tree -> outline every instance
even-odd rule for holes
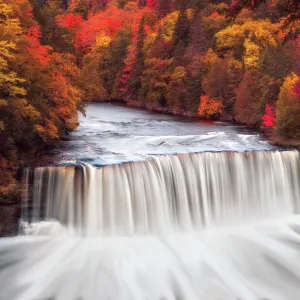
[[[295,41],[295,49],[293,57],[293,69],[294,73],[296,73],[299,77],[300,75],[300,33]]]
[[[141,89],[141,77],[143,72],[145,60],[143,48],[144,48],[144,44],[145,38],[146,35],[144,25],[145,27],[145,18],[143,17],[140,22],[137,37],[136,51],[135,56],[135,60],[132,71],[130,81],[130,94],[132,95],[133,99],[137,99],[138,97],[139,90]]]
[[[64,27],[74,31],[78,30],[84,21],[82,17],[83,16],[72,14],[68,14],[64,15],[61,15],[57,17],[57,24],[62,27]]]
[[[247,22],[240,24],[234,24],[222,30],[216,34],[217,42],[216,46],[219,54],[223,56],[226,52],[230,51],[234,53],[234,57],[239,60],[244,59],[245,66],[249,69],[257,67],[258,62],[260,57],[267,48],[276,48],[278,44],[279,40],[277,36],[277,33],[279,29],[278,24],[273,24],[269,21],[261,20],[256,21],[248,20]]]
[[[38,114],[25,98],[27,93],[24,87],[25,79],[13,69],[13,64],[17,59],[18,44],[22,35],[22,29],[21,24],[13,7],[10,3],[5,3],[1,0],[0,3],[0,139],[1,143],[0,152],[0,160],[9,160],[12,164],[16,163],[17,158],[16,141],[18,130],[26,118],[33,118],[38,117]],[[17,122],[19,118],[21,122]],[[2,157],[3,154],[5,158]]]
[[[198,110],[198,114],[203,117],[214,118],[219,117],[222,113],[223,108],[222,104],[220,100],[213,99],[208,97],[205,95],[203,96],[201,96]]]
[[[265,113],[265,114],[262,118],[262,122],[265,127],[269,127],[274,128],[276,124],[275,117],[275,108],[268,104],[266,104]]]
[[[189,0],[188,6],[192,9],[193,9],[196,14],[198,14],[198,12],[199,12],[204,8],[208,6],[208,0]]]
[[[190,23],[188,18],[186,14],[186,11],[182,10],[181,10],[175,26],[174,31],[172,38],[174,47],[174,51],[176,51],[176,49],[180,43],[186,48],[189,42]]]
[[[277,133],[291,137],[300,137],[300,95],[299,90],[300,78],[294,72],[288,77],[286,78],[281,88],[278,100],[276,106],[276,129],[275,127]]]
[[[186,83],[187,97],[186,95],[187,109],[188,111],[193,113],[197,112],[199,104],[199,100],[200,96],[204,94],[202,86],[203,74],[203,72],[202,67],[200,59],[196,59],[195,61],[188,65],[187,65],[186,69],[187,73],[186,78]]]
[[[87,19],[89,10],[89,1],[83,0],[72,0],[69,6],[69,11],[70,11],[74,14],[78,14],[84,18],[85,19]]]
[[[38,144],[49,143],[61,137],[66,131],[73,130],[77,125],[77,110],[82,108],[81,103],[82,95],[78,80],[78,69],[74,63],[74,58],[69,55],[55,53],[52,48],[42,44],[42,35],[40,27],[33,18],[32,8],[27,0],[17,2],[8,0],[6,5],[0,0],[0,91],[1,95],[0,128],[0,138],[3,144],[3,152],[8,160],[16,163],[23,153],[35,151]]]
[[[120,78],[116,76],[124,67],[124,60],[127,54],[127,49],[130,43],[131,38],[131,34],[128,30],[123,30],[118,33],[117,37],[113,40],[107,49],[106,53],[100,58],[99,65],[97,70],[106,90],[108,94],[107,97],[113,99],[119,98],[118,92],[119,82]]]
[[[199,14],[198,15],[195,11],[191,24],[191,28],[190,29],[188,46],[186,52],[187,56],[191,61],[195,59],[195,57],[197,57],[204,54],[208,49],[207,45],[208,45],[206,40],[205,38],[205,34],[204,25],[202,19]]]
[[[228,55],[224,58],[218,57],[211,49],[202,59],[203,75],[202,86],[203,90],[208,97],[221,100],[224,106],[224,111],[232,115],[232,108],[234,104],[236,97],[236,89],[240,83],[242,79],[243,73],[243,67],[242,63],[235,59],[234,59],[232,55]]]
[[[150,9],[155,10],[157,7],[157,0],[146,0],[147,5]]]
[[[285,27],[292,25],[298,26],[300,18],[300,4],[298,0],[284,0],[279,2],[278,1],[277,7],[281,14],[282,15],[280,16],[285,18],[285,22],[284,23]],[[244,8],[248,8],[252,10],[256,9],[261,5],[266,3],[266,0],[237,0],[233,6],[228,11],[228,16],[234,19]]]
[[[241,123],[251,125],[257,125],[260,121],[260,104],[255,101],[257,97],[254,92],[255,80],[254,76],[250,72],[246,72],[243,77],[241,82],[237,89],[236,94],[237,94],[236,101],[234,109],[234,116],[237,121]]]
[[[161,27],[159,27],[157,35],[151,48],[148,55],[149,58],[157,58],[166,59],[170,58],[170,53],[171,49],[168,49],[171,47],[168,47],[170,43],[167,43],[163,37],[162,31]]]
[[[154,58],[145,60],[145,69],[143,73],[142,80],[141,97],[140,97],[143,102],[148,108],[159,107],[167,107],[166,94],[167,88],[170,81],[171,73],[171,69],[173,65],[173,59],[167,59],[165,60],[161,59]]]
[[[186,92],[186,76],[187,74],[185,68],[181,66],[177,67],[176,67],[170,78],[170,81],[167,87],[166,92],[166,98],[169,109],[170,108],[176,111],[178,111],[177,110],[186,112],[187,105],[186,100],[187,93]]]

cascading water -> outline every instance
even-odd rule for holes
[[[47,234],[42,222],[31,230],[25,225],[31,222],[35,224],[41,221],[58,221],[64,231],[69,234],[93,236],[106,235],[132,235],[197,230],[235,221],[253,220],[253,218],[264,218],[297,213],[300,202],[300,184],[299,151],[276,152],[234,152],[206,153],[156,157],[152,160],[95,168],[89,165],[50,167],[38,168],[25,176],[34,181],[32,209],[24,212],[22,222],[31,234]],[[30,205],[24,203],[25,207]]]
[[[0,300],[7,300],[130,300],[299,300],[300,290],[300,220],[299,216],[300,154],[296,151],[228,152],[190,154],[156,157],[151,160],[96,168],[89,165],[43,167],[25,171],[24,180],[25,191],[21,222],[20,236],[13,239],[3,239],[0,244]]]

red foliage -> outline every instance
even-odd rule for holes
[[[57,18],[57,25],[73,30],[78,30],[83,22],[84,22],[83,18],[79,15],[69,14],[65,15],[59,16]]]
[[[126,85],[127,82],[129,78],[129,75],[132,70],[132,66],[130,65],[126,66],[125,66],[122,72],[122,73],[121,77],[120,82],[122,85]],[[122,90],[122,88],[119,89]]]
[[[36,25],[34,26],[29,27],[29,28],[27,32],[27,36],[33,39],[37,39],[38,40],[42,37],[41,33],[40,26]]]
[[[110,36],[113,39],[117,34],[120,29],[126,28],[130,28],[135,36],[138,30],[138,25],[145,12],[149,12],[149,8],[144,8],[135,13],[131,11],[121,10],[114,6],[108,8],[104,11],[100,11],[94,15],[90,15],[87,21],[83,22],[80,27],[76,34],[75,45],[76,49],[81,52],[85,53],[89,52],[92,47],[95,43],[97,35],[102,34]],[[146,24],[145,28],[146,32],[150,31],[149,27]]]
[[[41,65],[45,66],[46,64],[47,66],[50,61],[50,59],[47,47],[41,45],[40,40],[41,36],[40,26],[36,25],[30,27],[27,32],[26,37],[28,43],[27,50],[30,56],[31,56],[35,58],[39,61]]]
[[[232,0],[231,4],[230,5],[231,8],[237,4],[237,0]]]
[[[299,82],[295,84],[292,90],[292,91],[300,101],[300,81],[297,81]]]
[[[112,7],[104,11],[102,11],[94,15],[91,15],[87,21],[82,24],[79,30],[76,35],[75,46],[78,51],[83,52],[88,52],[95,43],[96,37],[99,33],[102,33],[110,36],[113,38],[116,34],[124,25],[124,17],[121,12],[116,7]],[[124,16],[127,14],[123,12]]]
[[[221,17],[221,15],[217,12],[213,12],[211,16],[209,17],[214,18],[216,19]]]
[[[271,105],[267,104],[266,103],[265,114],[262,118],[262,121],[264,126],[274,128],[276,124],[275,117],[275,109]]]
[[[32,9],[28,9],[25,11],[25,15],[29,17],[29,18],[33,18],[34,17]]]
[[[147,5],[150,9],[155,10],[157,6],[157,0],[146,0]]]

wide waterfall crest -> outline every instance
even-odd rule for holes
[[[196,230],[235,221],[240,221],[292,214],[298,211],[300,200],[299,188],[300,184],[299,153],[294,151],[259,152],[226,152],[191,154],[156,157],[148,161],[127,163],[96,168],[87,164],[75,166],[57,166],[37,168],[33,170],[26,169],[25,182],[34,181],[32,200],[28,200],[29,190],[25,194],[25,199],[22,223],[30,234],[44,234],[46,231],[30,230],[27,223],[36,224],[43,220],[44,227],[48,221],[57,221],[67,234],[96,236],[103,235],[133,235],[159,233],[178,231]]]

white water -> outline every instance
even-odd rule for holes
[[[0,261],[2,269],[0,273],[0,299],[20,299],[92,300],[96,299],[173,300],[177,299],[186,300],[299,300],[300,288],[300,269],[299,265],[300,255],[300,223],[298,217],[274,221],[258,225],[205,231],[200,233],[159,236],[112,237],[95,239],[34,237],[21,237],[10,240],[1,240]]]
[[[300,235],[299,200],[299,153],[295,151],[283,152],[209,153],[164,157],[158,157],[153,160],[106,167],[98,169],[85,165],[80,168],[70,167],[58,167],[38,168],[34,170],[34,210],[23,210],[23,229],[26,235],[0,240],[0,300],[15,300],[92,300],[96,299],[113,300],[195,300],[299,300],[300,288]],[[27,181],[33,178],[32,172],[26,172]],[[30,225],[26,222],[32,218],[34,223]]]
[[[64,141],[59,149],[53,150],[56,159],[63,161],[79,161],[99,166],[131,161],[150,159],[155,155],[169,155],[181,153],[216,151],[235,151],[264,150],[274,150],[278,148],[271,145],[256,132],[241,126],[237,126],[231,123],[224,123],[185,118],[148,112],[143,110],[132,109],[122,106],[92,103],[87,106],[87,117],[80,117],[80,127],[70,135],[68,141]]]
[[[17,237],[0,239],[0,300],[236,300],[300,300],[300,195],[299,191],[300,171],[300,157],[298,151],[214,152],[153,157],[153,154],[170,154],[195,151],[250,150],[270,150],[274,149],[259,137],[226,125],[189,123],[161,115],[155,116],[121,108],[117,112],[107,106],[100,115],[91,113],[89,120],[72,136],[79,139],[67,142],[66,152],[59,152],[62,159],[82,161],[77,165],[44,167],[25,171],[24,186],[28,188],[24,194],[20,233]],[[96,168],[83,161],[97,165],[146,158],[150,160]],[[34,183],[32,191],[29,187],[28,182]],[[96,107],[92,105],[91,110],[96,112]]]
[[[257,152],[244,153],[232,152],[206,153],[156,157],[148,161],[128,163],[97,168],[88,165],[36,168],[31,176],[34,183],[32,203],[24,203],[23,223],[26,234],[45,235],[49,230],[70,235],[91,236],[157,234],[199,230],[226,224],[249,221],[253,222],[256,219],[273,217],[297,213],[300,203],[299,184],[300,186],[299,151],[278,152]],[[56,222],[53,229],[49,221]],[[33,209],[25,209],[31,204]],[[28,221],[35,224],[28,226]],[[48,223],[40,222],[42,220],[48,221]]]

